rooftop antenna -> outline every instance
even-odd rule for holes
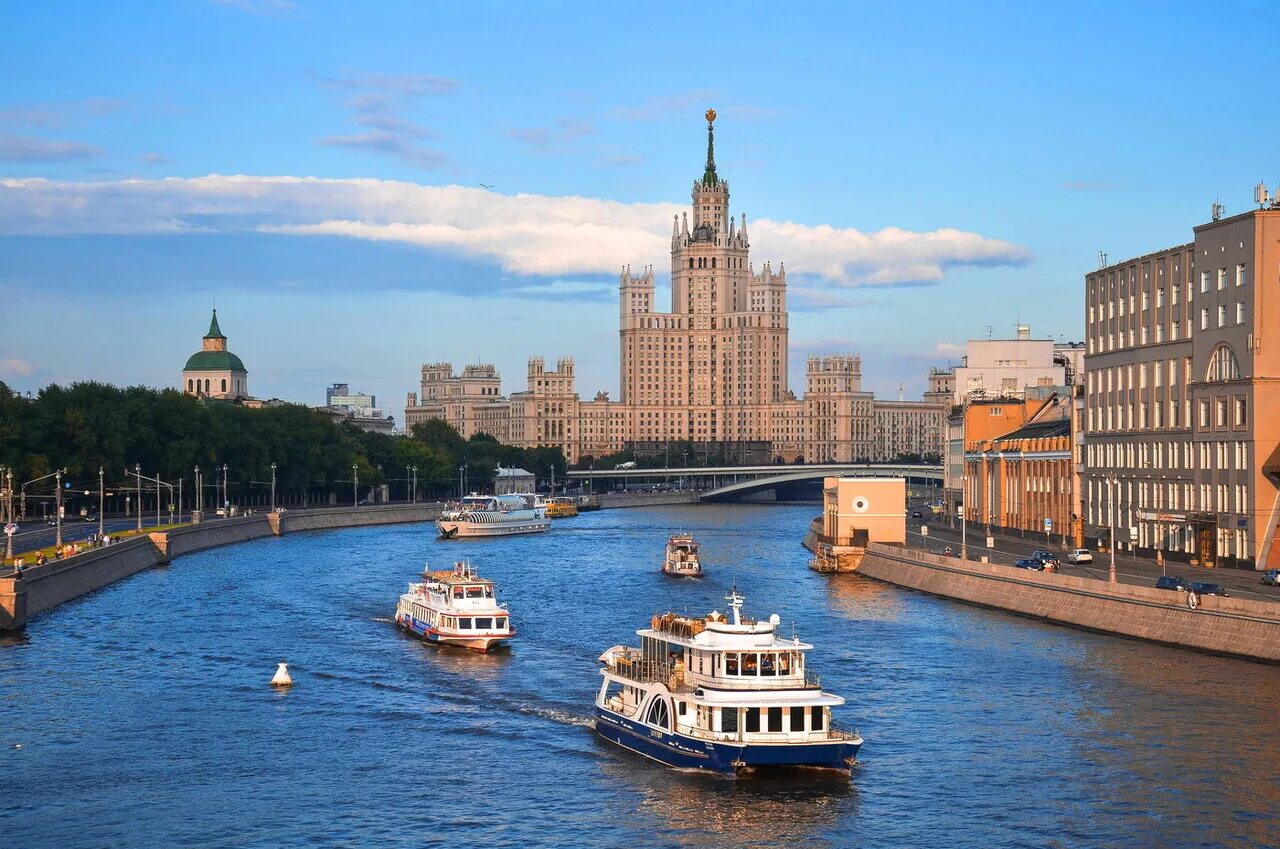
[[[904,384],[900,383],[899,388],[899,401],[905,401],[904,394]]]
[[[1107,267],[1107,260],[1108,256],[1105,251],[1099,251],[1098,255],[1099,263],[1099,269]]]
[[[992,339],[993,331],[993,325],[987,325],[986,327],[987,333],[987,338],[989,342]]]
[[[1254,188],[1254,202],[1258,204],[1260,209],[1269,207],[1271,203],[1271,199],[1265,183],[1260,182]]]
[[[1220,220],[1226,208],[1218,201],[1216,200],[1211,206],[1212,221],[1216,221]]]

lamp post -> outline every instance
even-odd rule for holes
[[[11,470],[6,469],[6,487],[7,521],[10,524],[15,524],[14,520],[12,504],[12,475]],[[6,527],[7,544],[6,542],[6,559],[12,559],[13,555],[13,534],[8,532]]]
[[[463,472],[464,474],[465,465],[458,467],[459,479],[459,498],[460,500],[464,497]]]
[[[271,482],[271,511],[275,513],[276,507],[276,474],[277,464],[273,462],[271,466],[272,477]]]
[[[406,465],[406,502],[411,503],[410,487],[411,483],[411,466]]]
[[[224,463],[221,468],[223,480],[223,497],[224,519],[230,519],[229,490],[228,465]]]
[[[104,470],[100,465],[99,472],[99,490],[98,539],[101,540],[104,535],[104,508],[105,500],[104,477]]]
[[[382,468],[381,464],[377,464],[376,467],[378,473],[377,477],[379,481],[383,480],[382,472]],[[371,487],[371,501],[377,501],[373,497],[373,491]],[[384,484],[380,484],[381,487]]]
[[[1115,550],[1116,546],[1115,519],[1118,508],[1115,494],[1118,481],[1116,478],[1107,478],[1109,493],[1110,509],[1109,513],[1110,519],[1109,562],[1109,583],[1116,584],[1116,569]]]
[[[161,524],[161,488],[162,482],[157,471],[156,482],[156,525],[158,528]]]
[[[968,498],[967,485],[967,473],[961,476],[962,485],[961,504],[962,534],[961,553],[961,560],[967,560],[967,502]]]
[[[141,488],[141,484],[140,463],[135,463],[136,490],[137,494],[136,500],[137,518],[137,530],[141,532],[142,528],[141,509],[142,511]]]
[[[412,488],[412,503],[416,503],[417,477],[418,468],[415,464],[412,468],[413,477]]]
[[[196,493],[193,502],[193,512],[197,510],[203,512],[203,492],[201,484],[200,469],[197,464],[193,469],[194,475],[194,481]]]
[[[357,464],[352,464],[353,474],[353,507],[358,507],[358,468]]]

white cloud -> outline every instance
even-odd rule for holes
[[[11,377],[26,377],[34,373],[34,368],[28,363],[22,360],[14,358],[0,359],[0,376]]]
[[[430,186],[387,180],[212,175],[205,177],[82,183],[27,179],[0,179],[0,235],[216,231],[255,231],[299,235],[323,235],[412,244],[493,261],[512,274],[551,276],[616,272],[623,264],[665,266],[669,258],[671,218],[687,208],[677,203],[630,203],[574,196],[510,195],[461,186]],[[914,232],[891,227],[875,232],[761,219],[748,223],[755,261],[783,260],[811,302],[817,303],[816,278],[841,287],[890,285],[939,281],[952,265],[1013,265],[1026,261],[1027,251],[1006,241],[954,229]]]
[[[938,342],[934,348],[934,353],[940,355],[948,357],[958,357],[966,354],[967,350],[964,345],[947,342]]]

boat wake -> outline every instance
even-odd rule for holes
[[[587,716],[572,713],[558,709],[526,706],[517,706],[516,710],[523,714],[535,716],[564,725],[591,729],[594,728],[594,720]]]

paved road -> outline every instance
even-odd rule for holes
[[[1280,588],[1260,584],[1261,573],[1235,569],[1194,567],[1180,562],[1168,562],[1164,571],[1150,558],[1132,558],[1128,553],[1118,552],[1116,556],[1117,581],[1144,586],[1153,586],[1157,577],[1163,574],[1181,576],[1190,581],[1204,581],[1222,584],[1232,596],[1257,600],[1263,599],[1280,602]],[[1095,553],[1095,564],[1073,565],[1065,562],[1065,552],[1058,537],[1052,545],[1045,545],[1044,535],[1028,533],[1025,538],[1013,536],[996,536],[994,550],[985,549],[985,531],[970,527],[966,538],[971,560],[987,554],[992,562],[1010,564],[1038,549],[1053,551],[1062,561],[1061,573],[1107,580],[1109,571],[1109,554]],[[908,523],[908,544],[940,552],[949,546],[957,553],[960,547],[961,532],[946,525],[909,518]],[[920,534],[920,524],[928,524],[928,538]]]
[[[42,521],[36,522],[28,522],[20,524],[18,533],[14,535],[13,545],[15,554],[55,545],[57,528]],[[62,537],[64,543],[84,541],[98,531],[98,521],[87,522],[77,516],[63,522]],[[104,532],[110,534],[120,531],[136,529],[137,525],[137,518],[107,517],[103,524]],[[153,513],[150,517],[143,516],[143,527],[150,527],[155,525],[155,517]],[[162,522],[168,523],[169,517],[166,512],[162,517]],[[4,545],[3,537],[0,537],[0,546]]]

